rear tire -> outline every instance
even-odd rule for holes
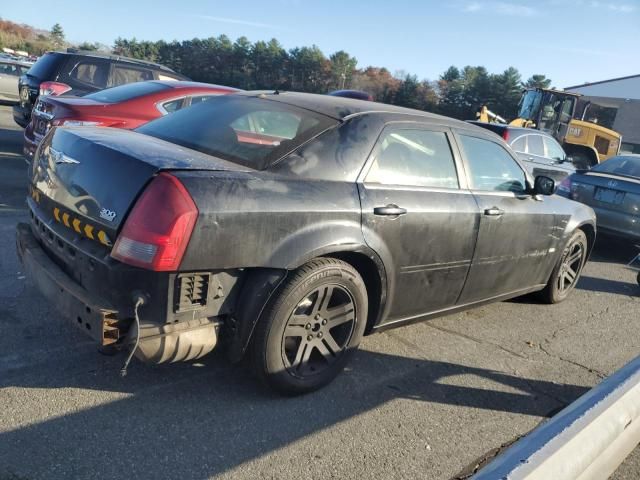
[[[324,258],[310,261],[292,273],[282,286],[259,320],[252,340],[251,353],[254,373],[267,385],[282,394],[297,395],[314,391],[331,382],[342,370],[359,345],[366,325],[368,300],[365,284],[357,271],[348,263],[332,258]]]
[[[558,303],[566,299],[577,283],[585,263],[588,249],[588,243],[585,233],[581,230],[576,230],[571,237],[552,273],[546,287],[539,294],[542,301],[546,303],[553,304]]]

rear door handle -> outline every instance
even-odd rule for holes
[[[396,216],[403,215],[407,213],[406,209],[393,204],[388,205],[383,207],[374,207],[374,215]]]
[[[484,210],[484,215],[489,216],[502,216],[505,212],[501,209],[497,207],[492,207]]]

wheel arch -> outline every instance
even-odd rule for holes
[[[590,256],[592,251],[595,244],[596,234],[596,230],[595,225],[588,222],[583,222],[576,227],[576,230],[582,230],[585,234],[587,238],[587,244],[588,248],[587,255],[587,260]]]
[[[368,313],[367,324],[365,330],[365,335],[371,333],[375,325],[380,321],[387,302],[387,283],[386,272],[383,263],[374,252],[367,252],[363,250],[337,250],[324,256],[341,260],[349,264],[358,271],[364,282],[367,290],[368,306]]]
[[[579,145],[567,143],[563,143],[563,147],[565,151],[568,156],[579,154],[586,155],[590,163],[589,167],[599,164],[599,158],[598,153],[595,148],[585,145]]]

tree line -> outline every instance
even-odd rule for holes
[[[161,63],[197,81],[225,85],[243,89],[274,89],[321,93],[344,88],[362,90],[371,94],[376,101],[438,113],[460,119],[472,119],[482,105],[509,120],[517,115],[519,100],[524,87],[549,87],[552,81],[544,75],[535,75],[523,82],[517,68],[510,67],[501,73],[490,73],[482,66],[449,67],[436,81],[420,80],[417,76],[403,72],[391,73],[388,69],[370,66],[360,69],[356,58],[342,50],[327,56],[316,46],[285,49],[277,40],[250,42],[245,36],[233,41],[223,34],[217,37],[167,42],[162,40],[154,42],[119,38],[114,42],[113,53]]]
[[[277,39],[252,42],[243,36],[233,41],[224,34],[216,37],[178,41],[140,41],[136,39],[117,38],[111,48],[98,43],[85,42],[74,46],[83,50],[98,50],[161,63],[197,81],[225,85],[248,90],[259,89],[274,89],[321,93],[344,88],[362,90],[371,94],[376,101],[433,112],[460,119],[472,119],[482,105],[487,105],[490,110],[508,119],[515,118],[523,87],[549,87],[552,82],[543,74],[534,75],[524,82],[516,68],[510,67],[500,73],[491,73],[481,66],[450,67],[435,80],[426,80],[405,72],[390,72],[387,68],[370,66],[360,69],[356,58],[342,50],[327,56],[316,45],[285,49]],[[47,32],[0,19],[0,47],[6,46],[26,50],[36,54],[69,46],[61,26],[56,24]]]

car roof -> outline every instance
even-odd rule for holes
[[[120,62],[126,62],[149,67],[153,69],[166,71],[173,73],[178,73],[167,66],[153,62],[124,56],[94,51],[86,51],[69,48],[67,51],[49,51],[45,53],[64,55],[73,55],[85,57],[95,57]]]
[[[552,138],[554,137],[545,131],[539,130],[531,128],[521,127],[512,126],[507,124],[493,123],[482,122],[475,120],[469,120],[465,123],[476,125],[486,129],[495,131],[495,129],[503,130],[507,130],[511,133],[516,134],[512,137],[509,138],[515,138],[522,135],[527,134],[537,134]]]
[[[188,89],[195,88],[214,89],[230,91],[236,92],[240,92],[244,90],[242,90],[227,86],[207,83],[202,82],[186,81],[164,80],[150,80],[149,83],[155,83],[165,85],[170,87],[173,89]]]
[[[237,93],[236,95],[259,97],[313,111],[338,120],[345,120],[349,117],[372,113],[383,113],[404,116],[420,117],[420,120],[472,130],[486,132],[481,128],[472,126],[465,122],[448,117],[418,110],[370,101],[327,95],[297,92],[285,92],[269,90],[270,91],[250,91]]]

